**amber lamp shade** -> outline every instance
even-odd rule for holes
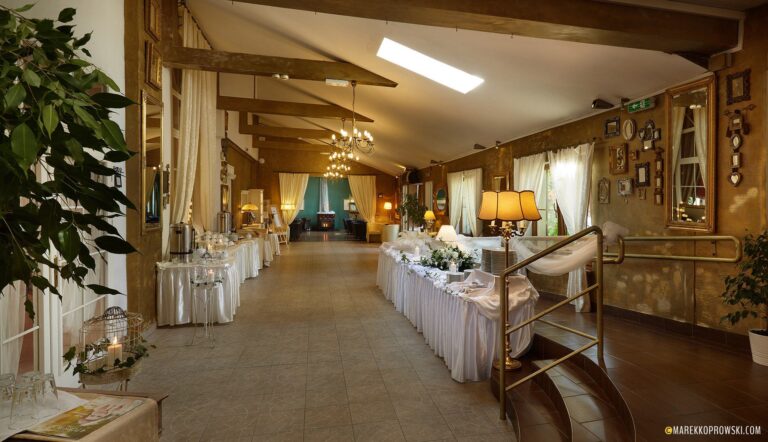
[[[254,204],[246,204],[241,207],[241,211],[244,212],[254,211],[258,211],[260,209]]]
[[[535,197],[533,191],[503,191],[499,192],[491,191],[483,191],[481,205],[478,218],[482,220],[493,221],[493,220],[510,221],[536,221],[541,219],[541,216],[536,205]]]
[[[383,210],[392,210],[392,203],[390,202],[384,202],[383,208],[385,209]]]
[[[424,215],[424,220],[427,221],[432,221],[436,220],[436,218],[434,212],[431,210],[427,210]]]

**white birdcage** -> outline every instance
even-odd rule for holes
[[[85,321],[81,329],[79,345],[77,349],[77,367],[75,372],[80,374],[80,382],[84,384],[106,384],[125,381],[138,372],[141,358],[147,354],[142,335],[144,328],[144,321],[141,314],[128,312],[119,307],[110,307],[101,315]]]

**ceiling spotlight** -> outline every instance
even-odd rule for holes
[[[289,80],[289,75],[285,74],[274,73],[272,76],[274,78],[282,80]]]
[[[599,98],[596,98],[592,103],[591,105],[592,109],[610,109],[614,107],[615,106],[611,103],[606,101]]]
[[[326,85],[338,87],[346,87],[350,86],[350,81],[348,80],[338,79],[326,78],[325,81]]]

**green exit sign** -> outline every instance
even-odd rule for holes
[[[656,104],[655,97],[651,97],[636,101],[630,103],[626,106],[629,113],[634,113],[643,111],[648,110],[654,108]]]

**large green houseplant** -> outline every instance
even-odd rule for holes
[[[97,265],[91,253],[96,250],[124,254],[135,250],[123,239],[109,220],[123,214],[123,207],[134,207],[122,192],[106,183],[117,173],[108,163],[128,160],[134,154],[128,149],[121,128],[110,119],[111,109],[129,106],[134,102],[121,95],[105,92],[108,88],[118,92],[118,86],[103,71],[80,57],[80,53],[90,56],[85,46],[91,34],[76,37],[71,23],[76,12],[71,8],[63,9],[56,19],[28,19],[21,15],[33,6],[29,5],[15,10],[0,6],[0,183],[0,289],[19,281],[58,295],[57,289],[49,280],[51,272],[99,294],[113,294],[115,290],[97,284],[85,284],[85,277]],[[28,314],[34,318],[33,304],[29,298],[25,303]]]
[[[424,225],[424,215],[428,207],[420,204],[417,196],[412,194],[406,194],[404,197],[403,202],[397,209],[399,214],[407,221],[409,229],[410,229]]]
[[[763,328],[749,330],[749,335],[753,358],[755,362],[764,365],[768,365],[768,230],[757,236],[747,235],[744,242],[744,257],[738,266],[739,274],[725,277],[725,292],[721,295],[725,304],[738,307],[737,309],[726,315],[721,319],[733,325],[746,318],[759,318],[762,322]]]

